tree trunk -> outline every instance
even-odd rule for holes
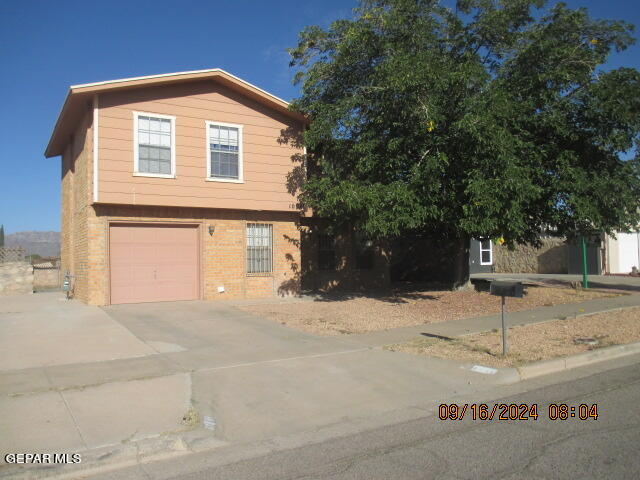
[[[452,288],[455,290],[467,290],[473,288],[470,281],[469,258],[469,245],[470,241],[469,238],[463,237],[454,240],[455,258],[453,268],[453,284]]]

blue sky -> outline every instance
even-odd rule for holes
[[[350,15],[356,2],[347,0],[193,1],[111,0],[107,2],[56,0],[5,0],[0,3],[0,51],[2,106],[0,110],[0,222],[8,233],[25,230],[58,230],[60,222],[60,158],[45,159],[43,153],[69,85],[134,76],[218,67],[222,68],[286,100],[294,98],[299,92],[292,84],[285,48],[296,45],[297,33],[306,25],[317,24],[326,27],[333,20]],[[629,0],[568,0],[569,6],[587,6],[594,18],[622,19],[640,26],[640,10]],[[636,45],[627,51],[612,58],[609,67],[630,66],[640,69],[640,46]]]

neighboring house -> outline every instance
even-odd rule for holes
[[[304,152],[295,141],[307,120],[288,109],[288,103],[220,69],[206,70],[124,79],[71,86],[45,152],[46,157],[62,156],[62,199],[61,270],[72,275],[75,297],[94,305],[155,301],[260,297],[298,293],[300,285],[300,215],[297,199],[287,183],[295,161]]]
[[[498,246],[487,240],[482,241],[472,240],[470,247],[470,273],[486,273],[490,272],[501,273],[582,274],[583,265],[582,248],[578,240],[568,241],[563,237],[544,235],[540,237],[541,243],[538,248],[528,244],[516,245],[513,250],[504,245]],[[630,274],[634,267],[639,268],[640,248],[640,232],[626,233],[617,232],[616,239],[607,235],[597,235],[587,239],[587,263],[588,273],[592,275],[607,274]]]
[[[505,245],[497,245],[489,239],[480,240],[472,239],[470,243],[469,261],[470,273],[522,273],[559,274],[568,273],[572,264],[572,247],[566,243],[565,238],[549,235],[541,235],[539,239],[541,244],[537,247],[529,244],[517,245],[512,249]],[[590,257],[598,258],[590,252]]]
[[[471,274],[480,273],[490,273],[494,270],[493,255],[493,242],[489,239],[480,240],[472,239],[469,246],[469,270]]]
[[[615,239],[608,235],[604,235],[603,243],[605,250],[605,272],[612,274],[628,274],[632,272],[633,268],[640,269],[640,232],[632,232],[628,233],[622,232],[617,232]]]

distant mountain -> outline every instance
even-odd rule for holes
[[[50,231],[25,231],[9,234],[5,234],[5,247],[21,246],[25,249],[27,255],[33,254],[37,254],[43,257],[59,256],[60,252],[60,232]]]

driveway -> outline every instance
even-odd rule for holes
[[[28,368],[78,363],[98,362],[123,358],[139,357],[156,353],[152,348],[132,335],[127,329],[99,309],[78,302],[67,301],[61,293],[41,293],[35,294],[2,297],[0,307],[0,371],[15,370]]]
[[[139,456],[143,442],[160,438],[162,448],[174,448],[176,436],[185,439],[193,433],[215,445],[260,440],[356,422],[369,418],[391,418],[393,412],[410,410],[425,413],[450,396],[476,393],[513,379],[474,373],[456,363],[384,351],[341,337],[316,337],[246,313],[228,304],[201,301],[110,306],[103,309],[65,300],[58,293],[16,296],[3,303],[0,319],[0,427],[0,451],[5,452],[48,451],[90,452],[100,448],[102,458],[115,458],[124,451]]]
[[[191,372],[193,405],[200,415],[214,418],[216,423],[215,437],[225,441],[247,441],[298,432],[340,422],[346,422],[407,407],[425,408],[453,392],[472,391],[477,388],[486,388],[496,380],[461,369],[459,365],[436,359],[427,359],[375,349],[350,340],[348,336],[326,338],[294,330],[269,320],[248,314],[228,304],[197,301],[109,306],[103,310],[181,371]]]
[[[199,370],[207,368],[226,367],[248,363],[277,360],[284,358],[330,353],[355,349],[354,345],[350,342],[339,339],[329,342],[322,338],[296,331],[246,313],[227,304],[199,301],[117,305],[102,308],[107,315],[159,354],[187,370]]]

